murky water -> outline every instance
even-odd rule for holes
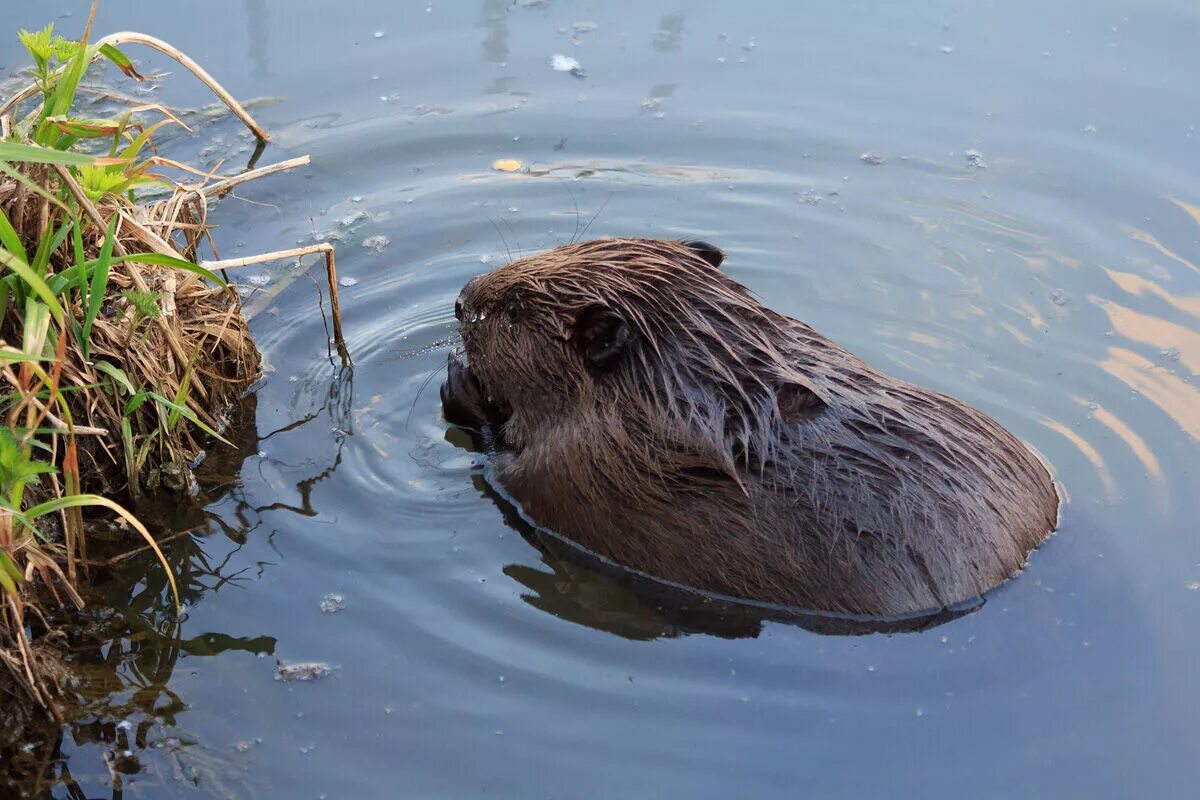
[[[1200,162],[1196,87],[1200,10],[1187,1],[935,4],[761,4],[508,2],[340,3],[250,1],[207,8],[105,1],[96,26],[157,33],[188,51],[242,97],[279,96],[256,112],[276,138],[259,163],[310,152],[314,168],[247,187],[217,212],[224,257],[282,247],[335,231],[353,374],[331,366],[313,284],[288,266],[238,274],[258,287],[253,325],[270,366],[238,456],[215,462],[207,508],[179,515],[170,551],[188,589],[187,620],[172,624],[160,574],[142,558],[125,560],[95,621],[115,639],[88,654],[87,714],[64,730],[32,727],[2,747],[9,784],[64,798],[116,796],[109,774],[122,774],[124,797],[729,797],[1191,796],[1200,784],[1200,500]],[[464,280],[513,256],[561,244],[590,222],[588,234],[706,238],[727,250],[726,269],[779,310],[801,318],[887,372],[949,392],[990,413],[1046,456],[1069,495],[1060,532],[977,612],[922,633],[838,638],[772,622],[717,629],[647,603],[606,577],[538,552],[484,486],[474,456],[440,419],[437,392],[455,296]],[[237,125],[221,120],[177,147],[245,160]],[[178,69],[158,94],[184,106],[208,101]],[[314,681],[276,681],[277,663],[327,663],[333,671]],[[42,25],[50,7],[8,12],[5,27]],[[555,53],[577,60],[581,76],[551,68]],[[529,171],[494,172],[499,158],[518,159]],[[4,40],[0,64],[16,65],[15,43]]]

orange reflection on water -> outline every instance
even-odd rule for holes
[[[1160,480],[1164,477],[1161,467],[1156,457],[1142,438],[1122,420],[1109,410],[1098,404],[1092,403],[1094,417],[1124,442],[1133,452],[1151,476]],[[1074,400],[1082,405],[1088,406],[1088,401],[1080,397],[1073,397]]]
[[[1102,369],[1143,396],[1157,406],[1173,420],[1192,438],[1200,440],[1200,391],[1142,356],[1124,348],[1108,347],[1108,358],[1099,363]]]
[[[1160,298],[1175,308],[1196,317],[1200,317],[1200,295],[1187,295],[1179,296],[1173,295],[1157,283],[1135,274],[1116,271],[1105,268],[1107,276],[1124,291],[1135,296],[1150,295]]]
[[[1200,332],[1153,316],[1137,312],[1113,302],[1092,298],[1108,315],[1112,329],[1127,339],[1156,347],[1161,350],[1175,349],[1179,354],[1179,361],[1193,373],[1200,373]]]
[[[1184,265],[1196,272],[1200,274],[1200,268],[1186,259],[1172,251],[1165,246],[1154,236],[1148,232],[1134,228],[1131,235],[1134,239],[1148,244],[1163,255]]]
[[[1110,501],[1115,501],[1117,494],[1115,484],[1102,456],[1094,447],[1077,433],[1064,425],[1052,419],[1044,418],[1040,420],[1042,424],[1061,435],[1073,444],[1094,467],[1105,489],[1106,495]]]

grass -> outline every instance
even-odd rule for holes
[[[154,136],[166,126],[186,126],[164,105],[131,105],[104,119],[73,114],[79,84],[92,61],[107,60],[132,81],[145,81],[121,47],[130,43],[150,47],[177,61],[203,82],[264,142],[268,135],[224,89],[195,62],[158,38],[126,32],[90,42],[95,5],[78,42],[56,35],[52,27],[18,34],[32,61],[30,85],[0,104],[0,563],[0,667],[32,699],[51,711],[57,689],[43,640],[50,626],[38,603],[83,604],[78,587],[87,574],[87,530],[97,520],[121,525],[157,554],[178,603],[174,576],[151,534],[126,507],[187,471],[206,446],[222,446],[223,412],[258,378],[260,362],[237,296],[217,271],[315,252],[324,255],[330,287],[336,343],[344,362],[350,360],[341,333],[332,247],[326,244],[235,260],[198,260],[204,244],[217,253],[206,222],[209,203],[239,183],[308,163],[307,156],[223,178],[157,155]],[[168,170],[193,182],[166,177]]]

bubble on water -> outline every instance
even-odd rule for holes
[[[920,717],[924,716],[924,712],[923,708],[919,707],[915,709],[915,716]]]
[[[356,195],[351,198],[352,202],[357,203],[361,203],[364,199],[362,195]]]
[[[373,38],[378,39],[385,37],[385,32],[381,30],[378,30],[373,33]]]
[[[346,276],[339,278],[338,282],[340,286],[347,287],[352,287],[358,284],[359,280],[353,277]]]
[[[127,720],[123,720],[115,726],[118,731],[127,731],[133,729],[133,724]]]
[[[972,149],[967,149],[964,154],[968,168],[973,169],[986,169],[986,164],[983,155],[980,151]]]
[[[328,676],[332,671],[334,667],[321,662],[297,662],[289,663],[281,662],[277,664],[274,677],[276,681],[288,683],[293,682],[308,682],[322,679]]]
[[[1159,350],[1160,355],[1172,361],[1179,361],[1181,357],[1181,353],[1179,349],[1174,347],[1166,347]]]
[[[359,223],[369,219],[370,215],[365,210],[357,210],[345,216],[339,221],[338,225],[343,228],[349,228]]]
[[[557,53],[550,57],[550,66],[555,71],[566,72],[578,78],[585,78],[585,73],[579,61],[572,57]]]
[[[811,190],[807,190],[797,194],[797,199],[803,203],[814,206],[819,204],[822,199],[821,195]]]
[[[1067,305],[1069,298],[1067,293],[1061,289],[1055,289],[1049,296],[1049,300],[1055,305],[1061,307]]]
[[[489,254],[484,254],[479,257],[479,262],[482,264],[486,264],[490,262],[493,257]]]
[[[376,253],[380,253],[390,244],[390,240],[387,236],[381,235],[376,235],[364,239],[361,244],[363,247]]]
[[[249,276],[245,279],[248,284],[257,287],[261,287],[267,285],[271,280],[270,274],[260,273]]]
[[[940,49],[940,53],[948,55],[954,53],[954,48],[951,46],[942,46]]]
[[[1191,591],[1200,591],[1200,581],[1195,581],[1188,584],[1187,588]]]
[[[327,593],[322,599],[319,605],[320,611],[325,614],[331,614],[339,612],[345,608],[345,599],[343,595],[339,593]]]
[[[862,163],[873,166],[879,166],[885,164],[885,160],[883,157],[869,151],[861,154],[859,158]]]
[[[245,753],[249,751],[258,743],[262,740],[249,741],[251,740],[241,740],[243,741],[236,742],[233,747],[236,752]]]
[[[1097,132],[1097,127],[1093,124],[1089,123],[1084,126],[1082,130],[1085,133],[1093,133]]]

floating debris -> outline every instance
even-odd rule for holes
[[[982,153],[973,149],[968,149],[964,154],[968,168],[975,169],[986,169],[987,166]]]
[[[575,34],[585,34],[593,32],[598,29],[597,23],[590,21],[577,21],[572,24],[571,28]]]
[[[521,162],[516,159],[498,159],[493,162],[492,168],[497,171],[508,172],[517,172],[521,167]]]
[[[278,662],[276,669],[274,679],[280,682],[308,682],[322,679],[328,676],[334,668],[329,665],[319,662],[302,662],[290,663]]]
[[[553,70],[563,72],[567,72],[578,78],[584,78],[585,74],[581,65],[575,58],[561,54],[555,54],[551,56],[550,63]]]
[[[361,222],[368,220],[371,216],[365,211],[361,210],[357,210],[342,218],[337,225],[343,228],[349,228]]]
[[[347,287],[351,287],[356,286],[359,282],[359,280],[353,277],[348,276],[340,277],[338,282],[340,286]]]
[[[387,236],[381,235],[376,235],[367,238],[362,241],[362,246],[376,253],[380,253],[390,244],[390,240]]]
[[[320,603],[320,611],[325,614],[331,614],[339,612],[345,608],[345,599],[343,595],[339,593],[329,593],[324,596]]]
[[[249,276],[245,279],[246,283],[256,287],[260,287],[265,286],[270,283],[271,279],[270,275],[264,273],[260,273]]]
[[[881,156],[869,151],[861,154],[860,157],[860,161],[871,166],[879,166],[885,164],[885,159]]]

